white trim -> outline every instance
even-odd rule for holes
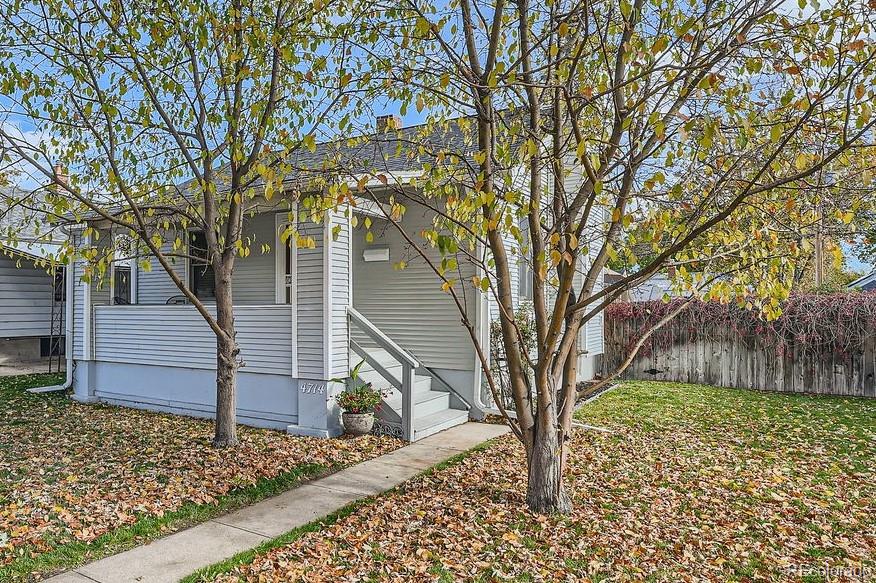
[[[354,233],[352,222],[352,207],[347,206],[348,211],[345,215],[348,237],[347,246],[348,244],[348,293],[347,308],[354,308],[353,284],[354,262],[354,243],[353,239]],[[351,370],[354,364],[350,361],[351,345],[351,328],[348,317],[345,310],[346,345],[347,347],[347,369]]]
[[[281,229],[284,225],[293,224],[297,221],[297,203],[293,203],[292,210],[275,213],[275,237],[274,244],[275,266],[275,304],[286,304],[285,269],[285,246],[282,242],[280,236]],[[292,358],[291,371],[293,377],[297,377],[299,364],[298,351],[298,330],[297,307],[298,302],[297,239],[293,236],[290,241],[291,249],[291,270],[292,280],[289,307],[291,311],[291,348]],[[290,212],[292,216],[292,223],[288,218]]]
[[[862,287],[876,280],[876,271],[872,272],[862,276],[851,282],[847,285],[847,289],[851,290],[857,287]]]
[[[475,328],[478,332],[478,338],[482,349],[486,355],[490,355],[490,318],[489,297],[488,292],[476,291]],[[473,378],[474,376],[473,400],[482,411],[496,411],[496,407],[489,407],[481,400],[481,387],[485,379],[482,365],[476,349],[473,345],[472,350],[474,362]],[[485,247],[480,243],[476,244],[476,257],[483,257],[485,253]],[[477,270],[478,277],[485,277],[484,262],[479,262]]]
[[[130,264],[131,270],[130,275],[131,295],[130,300],[131,304],[137,304],[139,296],[139,258],[136,253],[130,260]]]
[[[285,246],[281,239],[281,229],[284,229],[284,225],[294,224],[295,219],[293,214],[293,222],[290,223],[287,212],[279,212],[274,215],[275,238],[274,239],[275,260],[274,264],[275,272],[275,304],[286,304],[285,267]],[[293,277],[291,297],[293,306],[295,304],[297,288],[297,241],[293,236],[290,240],[292,247],[291,261],[292,259],[291,273]]]
[[[327,211],[325,215],[323,236],[324,258],[323,266],[324,274],[323,292],[324,354],[323,364],[324,368],[323,372],[325,377],[328,378],[332,376],[331,366],[332,362],[332,299],[331,276],[331,245],[332,241],[331,230],[331,219],[332,211]]]
[[[192,286],[191,277],[191,260],[188,256],[191,253],[190,245],[191,235],[197,232],[204,232],[204,230],[196,227],[189,227],[184,230],[184,235],[182,252],[187,255],[182,261],[183,267],[183,278],[182,280],[185,286],[193,295],[197,296]],[[178,286],[175,286],[179,292]],[[208,300],[200,300],[204,302]]]
[[[83,346],[82,352],[83,356],[83,360],[93,360],[93,320],[92,297],[92,281],[87,282],[81,281],[84,286],[82,307],[83,313],[83,332],[82,336]],[[87,248],[91,243],[91,234],[84,235],[82,243],[82,248]]]
[[[114,260],[109,263],[109,269],[110,275],[109,279],[108,300],[108,305],[115,305],[115,298],[114,294],[115,288],[115,277],[116,265]]]

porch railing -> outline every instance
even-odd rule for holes
[[[352,349],[359,357],[364,359],[369,365],[391,385],[400,391],[402,398],[401,422],[402,438],[407,441],[412,441],[414,434],[413,396],[414,374],[420,363],[391,339],[360,313],[348,305],[347,312],[351,327],[355,326],[360,331],[370,338],[378,347],[384,350],[401,365],[401,380],[388,370],[364,348],[351,338],[350,343]]]
[[[89,357],[100,361],[216,370],[216,336],[192,305],[100,305],[93,307],[92,342],[93,354]],[[234,307],[237,338],[241,351],[241,371],[288,376],[293,374],[293,364],[296,357],[294,319],[291,305],[245,305]]]

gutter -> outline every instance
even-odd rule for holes
[[[71,263],[65,270],[65,357],[66,361],[65,372],[65,380],[63,384],[32,388],[27,392],[36,393],[42,393],[58,391],[65,391],[71,387],[73,383],[73,329],[74,321],[73,317],[74,307],[74,293],[73,278],[74,264]]]

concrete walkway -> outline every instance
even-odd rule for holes
[[[46,373],[49,371],[49,364],[47,358],[42,360],[21,361],[11,360],[6,360],[0,363],[0,377]],[[62,370],[59,372],[63,372],[64,361],[62,358]]]
[[[475,423],[466,423],[434,435],[380,457],[361,463],[277,496],[130,550],[95,562],[48,579],[52,583],[174,583],[198,569],[218,562],[291,530],[325,516],[358,499],[382,493],[415,476],[428,468],[507,431],[506,426]]]

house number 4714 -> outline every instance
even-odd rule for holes
[[[320,383],[316,383],[306,382],[307,383],[302,383],[301,387],[302,393],[307,394],[324,394],[326,389],[325,384]]]

